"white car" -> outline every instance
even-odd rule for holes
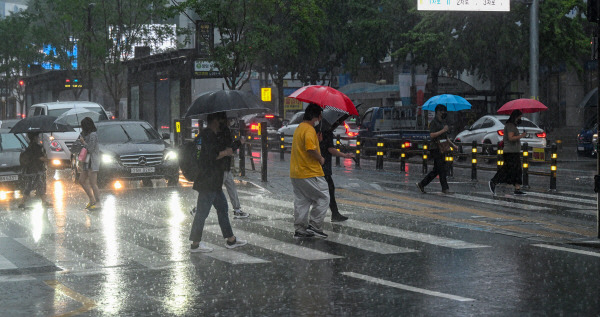
[[[494,145],[503,140],[504,129],[504,125],[509,117],[508,115],[485,115],[479,119],[469,127],[465,127],[465,130],[459,133],[455,138],[455,142],[466,143],[470,144],[474,141],[476,141],[478,145],[485,144],[494,144]],[[527,136],[521,139],[521,144],[528,143],[528,146],[532,148],[546,148],[546,132],[540,128],[527,118],[522,117],[522,123],[518,127],[520,132],[527,132]],[[483,153],[486,154],[494,154],[492,153]]]
[[[340,124],[333,132],[334,136],[334,140],[338,135],[342,138],[347,138],[341,140],[341,144],[348,146],[356,146],[356,136],[359,134],[355,130],[354,133],[345,121],[343,125]],[[279,134],[283,133],[285,138],[286,138],[286,142],[291,143],[292,138],[295,130],[298,126],[303,120],[304,111],[302,111],[297,113],[290,119],[289,123],[278,129],[277,133]],[[354,139],[347,139],[352,138]]]

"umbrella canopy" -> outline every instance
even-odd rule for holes
[[[439,104],[445,105],[448,111],[457,111],[471,109],[471,104],[467,100],[462,97],[456,95],[446,94],[441,94],[443,95],[438,95],[430,98],[422,107],[423,110],[431,111],[435,111],[436,106]]]
[[[226,112],[227,116],[239,116],[247,114],[258,113],[268,111],[260,99],[252,93],[238,90],[219,90],[206,92],[197,97],[187,111],[184,117],[190,117],[195,116],[202,117],[212,113],[222,112]]]
[[[544,111],[548,109],[545,105],[538,101],[533,99],[522,98],[520,99],[513,100],[506,103],[498,110],[498,114],[505,114],[509,115],[515,110],[520,110],[524,113],[532,113],[537,112]]]
[[[58,118],[54,116],[41,115],[43,116],[38,116],[28,117],[19,121],[10,129],[9,133],[21,133],[38,132],[42,133],[59,132],[74,132],[75,130],[69,125],[54,122]]]
[[[335,108],[351,115],[358,115],[358,111],[348,96],[341,92],[331,87],[318,85],[308,85],[300,88],[288,96],[304,102],[319,104],[322,107],[330,107]]]
[[[349,117],[349,115],[336,109],[335,110],[329,107],[323,111],[322,116],[322,121],[319,128],[323,131],[331,130],[332,131],[336,129],[338,125],[339,125],[345,120]]]
[[[72,108],[62,114],[57,118],[55,122],[72,126],[79,126],[83,118],[89,117],[95,122],[99,121],[100,117],[100,114],[94,111],[84,108]]]

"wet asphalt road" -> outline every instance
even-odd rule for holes
[[[575,160],[560,165],[557,193],[547,193],[548,179],[534,177],[527,197],[514,197],[508,188],[500,187],[497,198],[492,197],[484,183],[493,173],[480,171],[477,184],[470,181],[470,172],[457,169],[449,184],[454,195],[443,195],[436,180],[426,188],[427,194],[419,194],[413,184],[422,177],[419,164],[409,164],[409,173],[402,173],[390,162],[383,171],[375,171],[371,162],[364,161],[362,170],[353,169],[351,160],[333,170],[341,212],[351,218],[345,223],[332,223],[326,218],[325,231],[331,235],[328,239],[293,240],[291,185],[287,176],[287,162],[279,162],[279,155],[271,155],[268,183],[262,183],[258,172],[249,170],[246,177],[240,179],[239,190],[243,208],[252,215],[249,219],[232,219],[234,234],[250,243],[234,250],[225,249],[213,210],[207,222],[204,240],[215,248],[214,253],[190,254],[188,236],[192,218],[187,211],[195,204],[196,194],[185,181],[175,188],[156,181],[153,188],[144,188],[138,183],[127,183],[123,190],[103,190],[102,210],[90,212],[83,209],[87,202],[82,190],[58,173],[59,180],[48,183],[54,207],[46,210],[34,201],[27,210],[16,209],[17,203],[9,198],[0,204],[0,316],[300,316],[468,316],[472,315],[527,316],[562,315],[595,316],[600,313],[600,253],[596,238],[595,197],[589,182],[595,170],[595,159]]]

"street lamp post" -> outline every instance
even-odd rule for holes
[[[92,25],[91,22],[91,11],[95,5],[95,3],[89,3],[87,10],[88,15],[87,18],[87,40],[86,51],[88,80],[87,84],[88,88],[88,101],[92,101],[92,87],[93,89],[92,80],[91,57],[91,49],[90,49]]]

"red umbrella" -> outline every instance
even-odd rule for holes
[[[322,107],[332,107],[347,113],[350,115],[358,115],[358,111],[348,96],[341,92],[331,87],[318,85],[308,85],[300,88],[288,96],[304,102],[314,103],[319,105]]]
[[[520,99],[513,100],[504,104],[497,112],[500,114],[506,114],[510,115],[513,110],[520,110],[524,113],[532,113],[537,112],[544,111],[548,109],[545,105],[538,101],[533,99],[522,98]]]

